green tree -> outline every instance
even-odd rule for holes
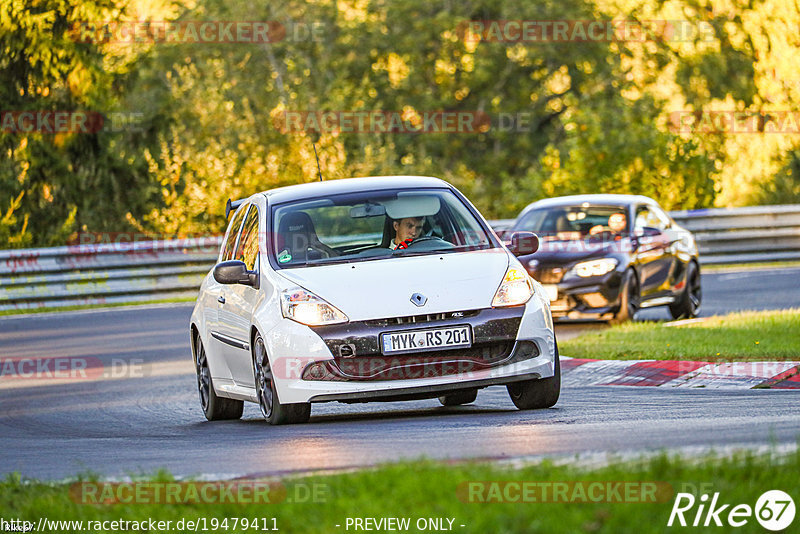
[[[71,233],[79,229],[104,230],[122,230],[126,228],[125,213],[143,208],[149,178],[141,165],[132,164],[130,154],[122,146],[125,133],[117,134],[108,131],[76,132],[57,132],[19,131],[11,127],[0,131],[0,211],[6,214],[0,221],[0,234],[8,240],[8,246],[65,244]],[[125,11],[113,0],[74,2],[70,0],[9,0],[0,5],[0,109],[5,112],[41,112],[48,111],[96,113],[106,116],[115,111],[133,57],[112,57],[101,44],[78,42],[73,32],[76,22],[111,20]]]

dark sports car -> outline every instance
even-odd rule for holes
[[[517,232],[534,232],[539,236],[540,246],[537,252],[519,258],[533,277],[544,285],[550,299],[553,316],[575,318],[591,317],[620,321],[631,320],[639,309],[667,305],[674,318],[689,318],[697,315],[702,296],[697,246],[691,233],[677,224],[655,201],[647,197],[632,195],[580,195],[546,199],[531,204],[521,212],[507,235]]]

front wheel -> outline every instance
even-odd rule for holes
[[[623,276],[620,298],[620,305],[619,309],[611,322],[617,324],[633,320],[635,315],[639,308],[640,302],[640,290],[637,276],[633,269],[628,269]]]
[[[690,262],[687,267],[686,278],[686,286],[677,301],[669,306],[670,312],[673,319],[683,319],[692,318],[697,316],[702,299],[702,295],[699,270],[694,262]]]
[[[205,416],[209,421],[233,419],[239,419],[243,413],[243,401],[216,396],[205,349],[199,334],[196,339],[196,366],[197,382],[201,405]]]
[[[560,363],[557,342],[555,342],[554,367],[554,373],[553,377],[542,379],[537,379],[512,383],[507,385],[507,389],[510,397],[515,406],[521,410],[539,409],[548,408],[554,406],[559,399],[561,382]]]
[[[309,420],[311,411],[311,403],[284,404],[280,402],[274,383],[274,379],[264,342],[260,334],[256,334],[253,356],[253,363],[257,395],[262,415],[267,422],[273,425],[304,423]]]

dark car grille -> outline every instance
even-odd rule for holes
[[[552,284],[559,283],[563,277],[564,273],[564,269],[560,267],[538,267],[530,273],[532,277],[541,283],[548,284]]]

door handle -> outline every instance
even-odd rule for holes
[[[220,304],[224,304],[226,300],[225,300],[224,296],[222,296],[220,295],[217,300]]]

